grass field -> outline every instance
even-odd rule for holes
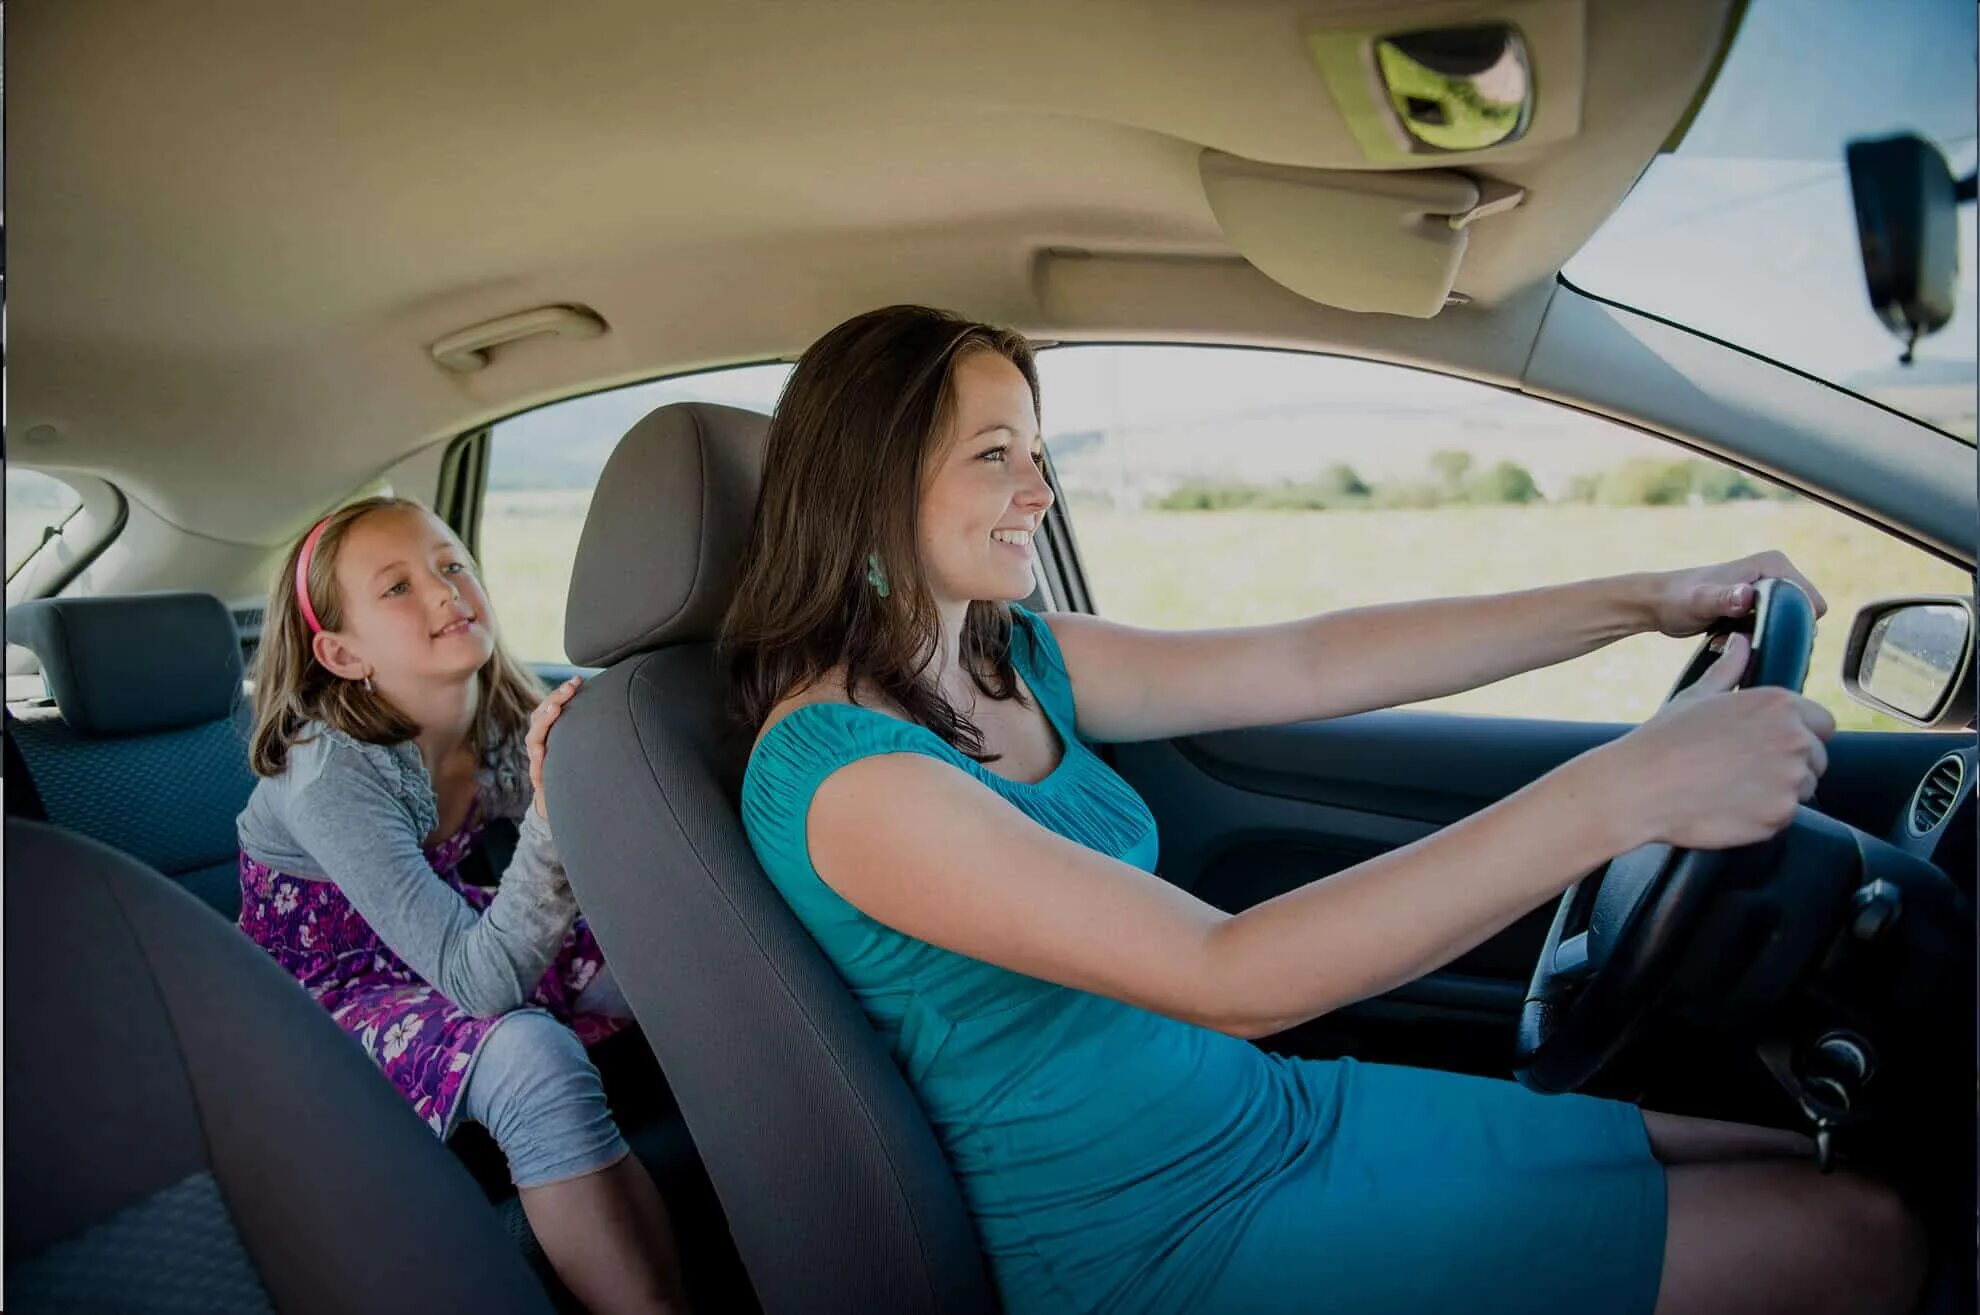
[[[1099,610],[1110,618],[1157,627],[1207,627],[1270,622],[1350,606],[1444,595],[1493,592],[1631,571],[1697,565],[1773,547],[1785,550],[1825,594],[1832,609],[1820,628],[1808,689],[1847,729],[1902,727],[1848,699],[1840,688],[1839,667],[1852,615],[1870,599],[1910,592],[1967,593],[1972,586],[1962,572],[1835,511],[1812,503],[1741,502],[1697,507],[1608,508],[1577,505],[1453,508],[1426,511],[1077,513],[1076,534]],[[563,603],[588,493],[490,493],[482,529],[483,566],[513,652],[528,659],[561,659]],[[1451,710],[1580,720],[1635,721],[1652,714],[1695,642],[1640,635],[1582,659],[1427,705]]]

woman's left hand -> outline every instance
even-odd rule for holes
[[[542,776],[548,733],[565,705],[582,684],[582,677],[574,676],[550,692],[532,713],[526,737],[529,775],[534,792],[534,807],[539,817],[547,822]]]
[[[1655,574],[1652,578],[1651,603],[1651,628],[1674,638],[1700,634],[1721,618],[1744,616],[1751,608],[1755,599],[1754,582],[1765,577],[1791,580],[1806,593],[1818,618],[1828,610],[1824,597],[1780,551],[1771,550],[1721,564]]]

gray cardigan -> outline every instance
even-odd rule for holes
[[[310,738],[291,749],[286,773],[259,781],[236,824],[241,848],[250,858],[280,873],[333,882],[374,931],[411,969],[453,1002],[477,1016],[495,1016],[521,1006],[548,969],[576,915],[576,905],[550,832],[535,808],[522,744],[512,741],[493,753],[479,774],[481,816],[521,820],[517,850],[487,910],[478,913],[454,890],[437,878],[420,845],[439,823],[432,781],[414,742],[374,746],[320,723],[304,731]]]

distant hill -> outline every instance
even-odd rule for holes
[[[493,491],[589,489],[595,486],[602,468],[624,433],[624,429],[600,429],[560,435],[548,441],[536,436],[515,436],[498,430],[489,468],[488,488]]]

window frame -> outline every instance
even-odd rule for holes
[[[93,476],[66,472],[58,474],[23,465],[62,482],[78,495],[79,505],[62,518],[56,533],[45,537],[4,579],[7,606],[34,599],[59,595],[97,561],[126,528],[130,518],[128,498],[117,485]],[[49,569],[51,545],[61,545],[72,553],[70,559]],[[71,532],[80,532],[85,536],[71,543]]]
[[[1567,277],[1564,272],[1556,272],[1557,285],[1580,297],[1645,319],[1777,370],[1786,372],[1828,389],[1844,398],[1876,408],[1969,452],[1977,450],[1975,443],[1874,397],[1857,392],[1823,376],[1757,350],[1660,314],[1633,305],[1614,297],[1595,292]]]

